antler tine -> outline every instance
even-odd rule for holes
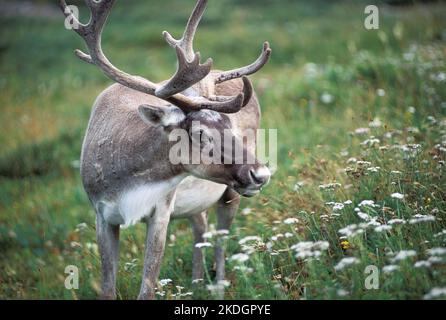
[[[175,46],[178,60],[178,65],[176,73],[171,79],[161,86],[155,91],[156,96],[162,98],[166,98],[183,91],[205,78],[210,72],[212,68],[213,61],[209,58],[204,64],[200,64],[200,54],[196,53],[193,60],[189,62],[187,59],[185,52],[180,46]]]
[[[255,62],[247,66],[232,70],[228,71],[221,72],[216,74],[215,79],[216,84],[244,76],[246,76],[254,73],[261,69],[268,61],[270,57],[272,50],[268,42],[263,43],[263,49],[261,54]]]
[[[185,51],[188,61],[193,60],[195,55],[193,47],[193,42],[197,28],[206,8],[207,2],[209,0],[198,0],[198,1],[188,21],[184,32],[182,38],[178,40],[174,39],[170,33],[166,31],[163,32],[164,37],[168,44],[174,48],[177,46],[181,47]]]
[[[154,95],[157,87],[155,84],[143,78],[126,73],[115,67],[107,58],[102,51],[101,42],[101,36],[105,23],[116,0],[87,0],[85,1],[91,13],[90,21],[86,24],[82,24],[76,19],[67,6],[65,0],[60,0],[60,6],[64,12],[65,16],[74,18],[77,25],[73,28],[84,40],[87,46],[89,55],[78,49],[75,50],[75,54],[84,61],[97,66],[111,79],[121,84],[142,92],[149,94]]]
[[[59,3],[59,5],[62,11],[66,18],[70,18],[72,22],[72,25],[76,25],[78,27],[76,28],[72,28],[78,33],[86,27],[87,26],[83,24],[79,22],[79,21],[74,15],[70,8],[67,5],[65,1],[66,0],[60,0]]]
[[[202,108],[206,109],[224,113],[234,113],[239,112],[241,108],[245,107],[250,100],[252,96],[253,92],[253,88],[251,83],[247,77],[242,77],[243,81],[243,91],[236,96],[212,96],[207,99],[202,97],[191,98],[196,102],[194,103],[198,103]],[[190,106],[191,104],[187,99],[191,99],[185,96],[186,100],[179,100],[176,98],[180,95],[176,95],[168,99],[170,101],[175,104],[181,108],[182,104],[185,103]],[[190,111],[196,111],[200,110],[200,107],[195,107]]]
[[[196,5],[187,23],[185,30],[181,39],[179,40],[174,39],[167,31],[163,32],[164,37],[168,44],[175,48],[178,60],[178,67],[174,76],[167,82],[158,89],[157,89],[155,93],[158,97],[165,98],[177,93],[181,92],[205,78],[211,71],[213,62],[210,57],[204,64],[200,64],[200,56],[199,52],[195,53],[193,47],[193,40],[199,23],[206,8],[207,0],[199,0]]]

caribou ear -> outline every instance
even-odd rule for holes
[[[173,106],[153,106],[144,104],[138,107],[138,111],[139,115],[144,122],[150,125],[155,126],[169,127],[170,126],[177,126],[185,119],[185,115],[183,111],[177,107]]]

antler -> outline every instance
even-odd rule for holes
[[[179,40],[174,39],[169,32],[165,31],[164,30],[163,35],[168,44],[174,48],[178,46],[184,50],[186,54],[187,59],[193,60],[195,55],[193,47],[193,42],[197,28],[201,19],[203,15],[207,4],[207,0],[199,0],[196,5],[187,23],[185,30],[181,39]]]
[[[216,84],[220,83],[237,78],[244,77],[242,76],[247,76],[256,72],[262,68],[268,61],[270,57],[272,50],[270,47],[269,42],[264,42],[263,49],[261,54],[256,61],[251,64],[247,66],[232,70],[218,73],[215,76],[215,80],[214,80]]]
[[[83,38],[87,46],[89,54],[76,49],[75,54],[82,60],[99,67],[110,79],[135,90],[159,97],[176,105],[186,112],[208,109],[225,113],[236,113],[249,102],[253,91],[252,86],[248,79],[240,73],[237,77],[243,76],[244,86],[242,92],[235,96],[189,97],[180,93],[203,79],[210,73],[212,66],[212,59],[208,59],[204,64],[200,64],[200,54],[193,51],[193,39],[199,22],[204,12],[208,0],[199,0],[188,22],[183,37],[179,40],[175,40],[169,33],[164,32],[165,40],[176,49],[178,61],[178,67],[174,76],[162,85],[158,85],[142,77],[129,74],[115,67],[103,53],[101,45],[101,34],[115,0],[85,0],[91,14],[88,24],[81,24],[71,11],[64,0],[60,0],[60,5],[65,16],[73,22],[75,32]]]
[[[172,79],[156,91],[157,96],[162,97],[167,97],[175,93],[181,92],[189,87],[191,83],[194,84],[200,81],[210,73],[213,61],[210,57],[204,64],[200,64],[200,52],[195,53],[193,47],[193,42],[197,28],[205,10],[207,4],[207,0],[199,0],[196,5],[187,23],[185,30],[181,39],[177,40],[172,37],[169,32],[165,31],[164,30],[163,35],[168,44],[173,47],[176,51],[178,59],[178,68],[176,73]]]

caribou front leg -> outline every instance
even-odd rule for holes
[[[232,223],[237,210],[238,210],[240,202],[240,197],[238,193],[228,187],[218,203],[217,212],[217,226],[218,230],[229,230]],[[225,279],[225,253],[224,248],[219,240],[215,247],[216,278],[217,282]]]
[[[99,208],[97,213],[96,222],[96,229],[97,239],[101,261],[102,282],[101,287],[101,299],[116,299],[116,278],[118,266],[119,250],[119,225],[110,225],[104,218],[103,213],[103,209]]]
[[[166,239],[167,229],[169,223],[172,210],[173,196],[169,196],[165,204],[157,204],[151,216],[147,220],[147,228],[146,249],[144,262],[142,283],[138,299],[142,300],[155,299],[155,290],[160,270],[162,260],[164,253]]]
[[[204,270],[203,261],[203,254],[202,249],[194,247],[197,243],[204,242],[203,234],[207,231],[207,212],[205,211],[193,216],[190,219],[192,224],[194,236],[193,261],[192,262],[192,280],[203,279]]]

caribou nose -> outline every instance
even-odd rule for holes
[[[260,185],[262,186],[267,184],[270,180],[271,174],[270,170],[265,166],[262,166],[255,169],[251,169],[250,171],[250,175],[252,180],[255,184]]]

